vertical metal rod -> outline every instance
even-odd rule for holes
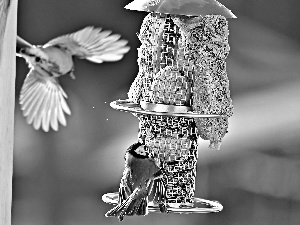
[[[13,143],[14,121],[15,91],[15,78],[16,58],[15,54],[16,48],[17,14],[17,0],[0,0],[0,225],[11,225],[11,215],[12,193],[12,183],[13,161]]]

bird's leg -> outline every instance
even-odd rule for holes
[[[159,179],[163,178],[164,174],[162,171],[163,170],[161,170],[157,171],[157,172],[153,174],[153,180]]]
[[[158,180],[153,182],[152,185],[150,192],[151,192],[154,185],[154,182],[156,182],[156,186],[155,189],[156,189],[154,194],[153,201],[154,203],[158,204],[160,212],[163,213],[168,213],[166,201],[165,190],[166,182],[165,184],[164,179],[160,179]],[[163,174],[162,175],[163,177]]]
[[[74,72],[72,71],[71,70],[70,74],[69,74],[72,79],[75,79],[76,78]]]
[[[159,169],[161,170],[159,170],[155,173],[153,175],[154,179],[153,177],[154,180],[159,179],[161,179],[165,176],[171,175],[170,174],[166,169],[162,168]]]
[[[168,213],[167,207],[166,204],[165,188],[166,184],[165,180],[162,178],[167,175],[167,171],[165,169],[161,168],[160,170],[156,172],[153,176],[154,177],[153,180],[158,180],[156,181],[155,182],[158,182],[156,184],[159,190],[156,194],[158,194],[154,199],[153,198],[154,202],[158,203],[159,208],[161,213]],[[154,182],[152,182],[151,190],[151,192],[153,187],[154,183]]]

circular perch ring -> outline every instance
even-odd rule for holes
[[[167,212],[170,213],[188,214],[191,213],[211,213],[218,212],[222,211],[223,207],[218,201],[215,201],[203,199],[195,197],[194,200],[194,207],[180,207],[182,208],[167,207]],[[118,192],[113,192],[115,193],[109,193],[102,195],[102,199],[105,203],[114,204],[114,205],[118,204]],[[149,202],[148,207],[149,212],[160,212],[159,206],[153,203],[154,202]],[[209,207],[197,207],[197,205],[205,205]]]
[[[154,115],[159,116],[173,116],[178,117],[197,118],[219,118],[223,116],[221,115],[207,114],[201,114],[194,112],[191,111],[183,113],[165,112],[159,112],[155,111],[145,110],[138,104],[132,102],[128,100],[118,100],[111,102],[110,105],[113,108],[117,110],[125,111],[133,113],[142,114]]]

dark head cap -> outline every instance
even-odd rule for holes
[[[127,153],[128,152],[135,157],[140,158],[148,158],[148,154],[147,153],[143,154],[141,154],[136,150],[140,147],[145,147],[144,145],[139,142],[133,144],[127,149]]]

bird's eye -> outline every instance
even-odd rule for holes
[[[35,60],[36,62],[40,62],[41,60],[41,58],[40,57],[36,57]]]

